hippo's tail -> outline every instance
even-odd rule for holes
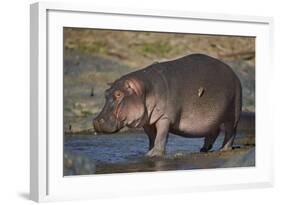
[[[242,109],[242,89],[240,81],[238,80],[239,81],[236,89],[235,102],[235,114],[234,129],[236,130],[240,117],[240,116]]]

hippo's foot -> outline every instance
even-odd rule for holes
[[[212,146],[207,146],[209,147],[203,146],[200,150],[200,152],[207,152],[212,149]]]
[[[204,152],[205,153],[209,151],[209,149],[205,147],[202,147],[200,150],[200,152]]]
[[[159,157],[164,155],[164,151],[158,149],[154,149],[154,148],[150,150],[146,153],[146,156],[151,157]]]

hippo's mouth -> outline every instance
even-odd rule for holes
[[[117,132],[121,130],[124,126],[124,122],[123,121],[119,121],[115,120],[114,122],[109,122],[111,123],[104,121],[106,120],[94,120],[93,124],[94,130],[98,133],[112,134]]]

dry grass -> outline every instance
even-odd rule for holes
[[[255,38],[249,37],[222,36],[208,35],[176,34],[172,33],[138,32],[118,31],[87,29],[66,28],[64,31],[64,39],[66,51],[73,50],[84,53],[105,56],[112,59],[121,61],[130,67],[143,67],[155,60],[159,61],[177,58],[181,56],[193,53],[204,53],[223,60],[242,60],[247,62],[254,68],[255,42]]]

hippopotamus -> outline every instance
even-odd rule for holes
[[[161,156],[165,154],[165,149],[169,133],[173,133],[184,137],[204,137],[204,144],[200,151],[205,152],[209,151],[219,134],[222,128],[225,133],[224,141],[220,150],[227,150],[232,149],[242,105],[242,90],[241,83],[238,77],[228,65],[217,59],[203,54],[191,54],[178,59],[164,62],[153,63],[145,68],[132,72],[121,77],[111,84],[111,87],[105,91],[106,102],[102,110],[93,121],[94,130],[98,133],[115,133],[125,126],[132,128],[143,128],[149,139],[149,148],[146,156]]]

